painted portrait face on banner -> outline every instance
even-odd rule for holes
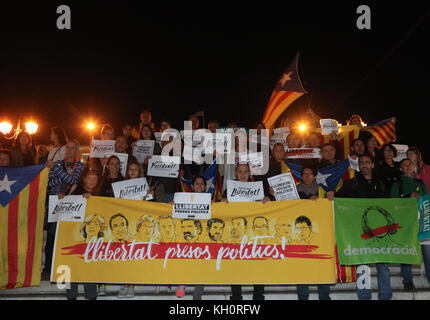
[[[161,242],[171,241],[175,239],[175,228],[174,223],[172,218],[168,216],[164,216],[159,218],[158,225],[161,237]]]
[[[275,226],[276,234],[280,239],[285,238],[287,243],[291,238],[291,235],[292,223],[291,219],[287,217],[279,217],[276,222]]]
[[[254,232],[256,236],[267,236],[268,234],[268,220],[264,217],[256,217],[253,222]]]
[[[241,242],[241,241],[243,237],[246,233],[246,219],[241,217],[239,217],[231,220],[231,232],[232,240],[236,242]]]
[[[140,241],[147,242],[151,240],[153,236],[155,227],[155,223],[153,217],[150,215],[145,215],[141,217],[140,217],[138,222],[137,227],[138,238]]]
[[[200,221],[197,220],[185,219],[181,221],[181,226],[184,240],[187,241],[193,241],[197,240],[200,235],[201,231],[201,226]]]
[[[110,223],[112,233],[114,237],[114,241],[117,242],[125,242],[128,234],[128,222],[123,215],[112,216]]]
[[[219,219],[210,219],[208,223],[208,228],[209,232],[208,233],[211,240],[216,241],[220,241],[223,237],[225,222]]]

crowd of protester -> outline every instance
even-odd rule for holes
[[[356,114],[346,121],[348,125],[355,125],[360,128],[360,136],[351,142],[349,159],[351,164],[356,162],[350,179],[344,182],[340,189],[326,192],[316,183],[317,169],[345,160],[336,133],[331,133],[330,143],[322,143],[322,136],[314,130],[319,126],[319,117],[310,109],[306,113],[309,128],[305,134],[295,130],[298,124],[292,121],[283,121],[279,126],[291,128],[286,142],[289,148],[309,147],[320,148],[321,159],[289,159],[282,143],[275,144],[271,151],[268,172],[263,176],[252,175],[248,164],[238,163],[227,165],[221,173],[223,180],[234,179],[241,181],[263,181],[265,196],[262,202],[275,201],[273,189],[267,184],[267,178],[280,174],[283,160],[302,165],[302,181],[297,184],[297,191],[301,199],[315,200],[321,198],[347,197],[352,198],[398,198],[411,197],[418,198],[427,193],[430,187],[430,166],[425,163],[418,148],[410,145],[405,158],[400,162],[393,161],[397,154],[396,148],[391,144],[379,146],[376,140],[362,125],[362,119]],[[31,135],[23,132],[18,135],[11,146],[3,146],[0,150],[0,166],[25,166],[45,163],[49,170],[48,195],[57,195],[61,198],[66,195],[101,196],[114,197],[111,183],[139,177],[146,177],[153,197],[151,201],[172,203],[174,193],[181,191],[177,180],[182,177],[193,181],[192,188],[194,192],[205,192],[206,180],[201,176],[207,168],[207,164],[181,164],[178,178],[163,178],[147,176],[148,156],[142,164],[131,154],[136,140],[155,140],[154,132],[161,132],[171,128],[171,121],[164,119],[154,123],[149,110],[143,110],[140,114],[140,121],[137,125],[125,124],[117,134],[111,125],[106,124],[101,128],[98,139],[105,140],[115,140],[115,153],[128,153],[128,163],[125,177],[121,174],[119,157],[115,156],[104,159],[90,158],[83,162],[80,156],[80,144],[78,140],[68,137],[64,129],[57,127],[53,127],[49,136],[50,146],[34,146]],[[55,237],[56,223],[45,223],[47,238],[44,250],[45,260],[42,279],[49,280]],[[392,299],[389,264],[377,263],[379,299]],[[411,265],[400,265],[405,291],[414,291]],[[93,299],[106,293],[104,284],[86,284],[85,288],[86,298]],[[427,279],[430,284],[430,241],[422,241],[422,250]],[[123,285],[118,293],[118,297],[134,297],[134,285]],[[309,299],[309,286],[300,284],[297,288],[298,299],[303,300]],[[318,285],[319,299],[330,299],[330,285]],[[255,285],[253,299],[264,299],[264,285]],[[232,285],[232,300],[242,299],[241,285]],[[371,290],[357,288],[358,299],[371,299]],[[77,284],[73,284],[67,291],[67,298],[72,300],[77,298]],[[200,122],[198,116],[191,115],[188,120],[192,121],[192,130],[200,129]],[[218,121],[212,120],[206,125],[210,132],[215,132],[220,126]],[[195,286],[194,299],[200,299],[204,290],[204,286]],[[159,155],[168,141],[163,141],[161,146],[155,144],[153,155]],[[260,131],[266,127],[260,122],[254,128]],[[231,122],[225,127],[238,128],[238,124]],[[228,202],[225,191],[221,201]],[[222,188],[226,189],[225,180]]]

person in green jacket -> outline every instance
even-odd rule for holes
[[[399,181],[397,181],[392,185],[390,193],[391,198],[406,198],[413,197],[417,199],[426,194],[428,194],[428,191],[423,181],[414,177],[414,169],[415,171],[414,163],[409,159],[403,159],[400,164],[400,170],[402,174]],[[403,279],[403,283],[405,290],[411,292],[415,290],[415,287],[413,283],[412,272],[412,265],[406,264],[401,264],[401,272]]]

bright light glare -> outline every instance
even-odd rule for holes
[[[87,126],[87,127],[89,130],[93,130],[95,127],[96,126],[92,123],[88,123]]]
[[[11,124],[8,122],[1,122],[0,125],[0,132],[5,135],[10,133],[12,129],[12,124]]]
[[[299,130],[303,132],[304,131],[307,129],[307,126],[303,123],[299,125]]]
[[[38,126],[35,122],[29,121],[31,122],[26,122],[25,125],[26,132],[27,132],[32,135],[33,134],[35,134],[37,132]]]

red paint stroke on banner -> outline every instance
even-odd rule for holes
[[[373,229],[372,230],[362,234],[361,237],[363,239],[369,239],[378,235],[386,233],[393,230],[399,229],[403,228],[397,223],[396,224],[388,225]]]
[[[181,259],[185,260],[192,259],[217,259],[220,249],[227,253],[221,260],[257,260],[294,258],[317,259],[330,259],[334,257],[332,255],[311,253],[320,247],[313,245],[285,245],[284,250],[281,245],[276,245],[276,251],[273,245],[258,245],[254,246],[250,244],[244,245],[241,249],[241,244],[205,243],[182,243],[173,242],[169,243],[151,243],[151,256],[157,256],[157,260],[166,258],[166,252],[175,250],[175,253],[180,252],[180,258],[177,254],[169,255],[168,259]],[[118,250],[116,255],[129,257],[135,255],[137,250],[147,252],[148,248],[148,243],[136,243],[133,247],[131,242],[125,243],[111,242],[108,248],[108,242],[104,242],[96,254],[98,256],[104,251],[111,255]],[[63,251],[62,255],[79,255],[83,260],[88,244],[82,243],[73,246],[63,247]],[[245,258],[232,258],[228,253],[238,256],[240,251],[244,254]],[[94,255],[94,247],[86,253],[90,257]],[[249,257],[252,252],[260,252],[253,257]],[[135,261],[140,259],[131,259]]]

